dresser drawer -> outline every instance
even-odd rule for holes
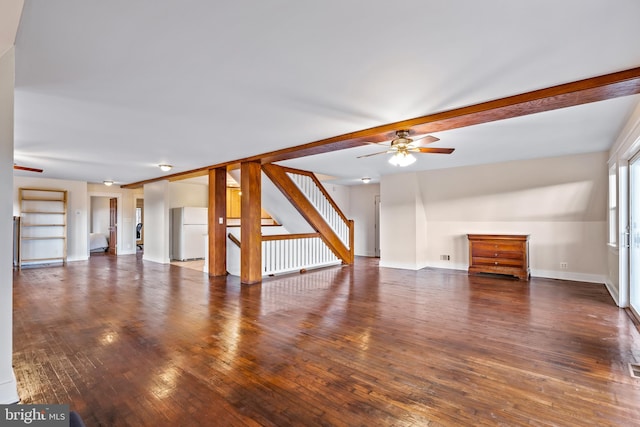
[[[501,258],[477,257],[473,257],[472,261],[472,265],[494,266],[523,267],[523,258],[521,257],[513,259],[511,258]]]
[[[522,252],[523,248],[523,244],[519,242],[502,242],[482,241],[480,242],[474,242],[472,246],[474,252],[477,251],[496,251],[498,250],[503,251]]]
[[[502,248],[496,249],[480,249],[474,247],[472,251],[472,257],[495,258],[515,259],[522,260],[524,259],[524,255],[523,251],[503,250]]]

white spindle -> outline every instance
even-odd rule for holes
[[[349,248],[349,227],[318,186],[313,179],[306,175],[288,172],[287,174],[327,223],[333,230],[344,244]]]
[[[330,251],[320,237],[312,237],[310,238],[298,238],[286,239],[263,241],[263,248],[262,258],[264,275],[275,274],[297,271],[301,269],[306,269],[339,264],[340,260]]]

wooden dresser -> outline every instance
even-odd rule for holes
[[[491,273],[511,275],[515,276],[522,280],[528,280],[530,275],[529,262],[529,251],[528,247],[529,235],[504,235],[468,234],[469,246],[469,274],[484,273]]]

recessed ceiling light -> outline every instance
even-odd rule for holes
[[[102,182],[105,184],[103,185],[107,186],[111,186],[115,183],[112,181],[107,180]]]
[[[372,179],[368,177],[365,177],[361,178],[361,180],[364,184],[368,184],[371,180]]]
[[[172,165],[164,164],[160,164],[159,167],[162,171],[167,172],[171,170],[172,169]]]

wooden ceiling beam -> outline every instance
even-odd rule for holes
[[[284,150],[275,151],[261,156],[263,164],[360,146],[370,142],[382,142],[394,138],[396,130],[409,129],[414,135],[449,130],[558,109],[640,93],[640,67],[632,69],[564,84],[490,101],[406,120],[396,122],[322,140]]]
[[[626,96],[634,95],[640,93],[640,67],[554,86],[481,103],[378,126],[309,143],[193,170],[121,186],[125,188],[137,188],[147,183],[165,179],[181,179],[180,177],[219,167],[225,167],[245,161],[259,161],[263,164],[330,152],[359,146],[374,142],[383,142],[393,138],[397,130],[408,129],[414,134],[420,134],[444,131],[559,109]]]

